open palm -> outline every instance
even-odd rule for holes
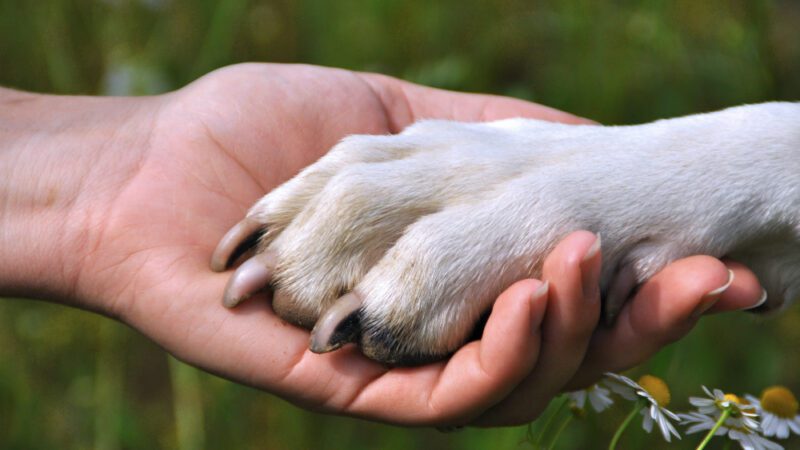
[[[532,279],[516,284],[500,297],[482,340],[468,345],[448,361],[412,369],[390,369],[366,359],[352,346],[323,356],[307,352],[309,333],[286,323],[273,314],[264,293],[234,310],[225,309],[219,301],[229,274],[214,274],[208,267],[210,254],[225,230],[242,218],[251,203],[322,155],[343,136],[356,133],[392,133],[423,117],[463,120],[485,120],[521,116],[580,123],[581,119],[534,104],[496,97],[450,93],[417,86],[386,77],[317,67],[253,64],[221,69],[174,93],[142,100],[141,121],[151,123],[145,146],[116,150],[127,154],[111,172],[93,176],[119,179],[107,205],[102,205],[103,217],[79,276],[75,294],[106,313],[131,324],[182,360],[229,378],[274,392],[306,407],[405,424],[514,423],[531,419],[577,374],[597,319],[596,308],[564,308],[565,313],[549,319],[553,301],[569,304],[568,288],[558,288],[561,296],[530,303],[530,293],[542,284]],[[575,337],[574,358],[535,393],[525,386],[524,391],[539,402],[530,406],[508,403],[505,412],[497,409],[507,395],[530,380],[534,371],[548,371],[542,333],[546,340]],[[726,275],[723,264],[709,258],[700,261],[678,262],[671,276],[699,267],[706,271],[690,286],[683,286],[686,304],[722,283]],[[555,257],[568,261],[575,252],[585,252],[592,242],[585,236],[577,236]],[[663,340],[640,351],[634,360],[610,360],[603,369],[634,364],[657,349]],[[580,282],[580,267],[571,275],[553,275],[552,284]],[[605,339],[622,339],[607,331]],[[602,349],[594,360],[603,360]]]

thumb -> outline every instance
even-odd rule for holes
[[[455,92],[423,86],[383,75],[365,73],[360,75],[375,91],[384,105],[390,118],[393,131],[399,131],[415,121],[423,119],[445,119],[461,121],[486,121],[517,117],[522,117],[571,124],[597,124],[594,121],[576,116],[562,111],[535,103],[507,97],[492,95]]]

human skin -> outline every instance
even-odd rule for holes
[[[570,234],[548,257],[541,280],[520,280],[498,298],[482,338],[466,345],[448,360],[415,368],[388,368],[363,357],[353,345],[321,356],[308,351],[308,331],[291,326],[272,313],[266,292],[231,311],[221,305],[222,292],[230,273],[214,274],[207,265],[215,244],[255,200],[321,156],[342,137],[356,133],[395,133],[419,118],[434,118],[475,121],[521,116],[579,124],[587,121],[535,104],[505,98],[438,91],[383,76],[309,66],[250,64],[220,69],[177,91],[159,96],[131,98],[47,96],[0,89],[0,295],[42,299],[95,311],[130,325],[185,362],[221,376],[274,393],[308,409],[406,425],[514,425],[535,419],[557,393],[589,384],[606,371],[620,371],[642,362],[663,346],[687,334],[703,312],[730,311],[754,305],[762,291],[751,271],[736,263],[699,255],[675,262],[643,285],[612,327],[598,327],[599,299],[597,280],[603,250],[592,252],[597,236],[584,230]],[[730,268],[735,277],[722,294],[705,295],[728,283]]]

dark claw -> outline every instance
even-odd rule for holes
[[[234,273],[229,280],[224,291],[223,304],[227,307],[233,307],[269,285],[276,265],[276,257],[271,253],[265,252],[257,255],[244,262]]]
[[[326,353],[339,348],[347,343],[356,341],[360,333],[359,311],[363,302],[357,294],[351,292],[338,299],[329,309],[322,314],[311,333],[310,350],[316,353]]]
[[[234,226],[223,236],[212,255],[210,267],[213,271],[220,272],[225,271],[230,264],[242,254],[257,243],[261,233],[262,225],[250,219],[245,218]]]

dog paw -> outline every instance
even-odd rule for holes
[[[797,106],[768,108],[762,105],[632,127],[573,126],[518,119],[481,124],[423,121],[394,136],[355,136],[344,139],[324,157],[258,201],[243,220],[224,236],[212,257],[212,268],[220,272],[253,246],[252,256],[232,274],[222,301],[231,307],[270,285],[274,288],[272,309],[285,320],[313,330],[311,348],[316,352],[330,351],[348,342],[357,342],[368,357],[391,364],[413,364],[444,357],[463,344],[499,293],[519,279],[539,276],[544,258],[560,239],[573,230],[586,229],[602,234],[604,263],[601,281],[606,316],[611,319],[639,284],[675,259],[698,253],[720,256],[735,253],[753,266],[777,304],[798,293],[800,210],[797,121]],[[742,125],[742,117],[770,123],[754,130]],[[771,143],[756,156],[749,150],[766,141]]]

